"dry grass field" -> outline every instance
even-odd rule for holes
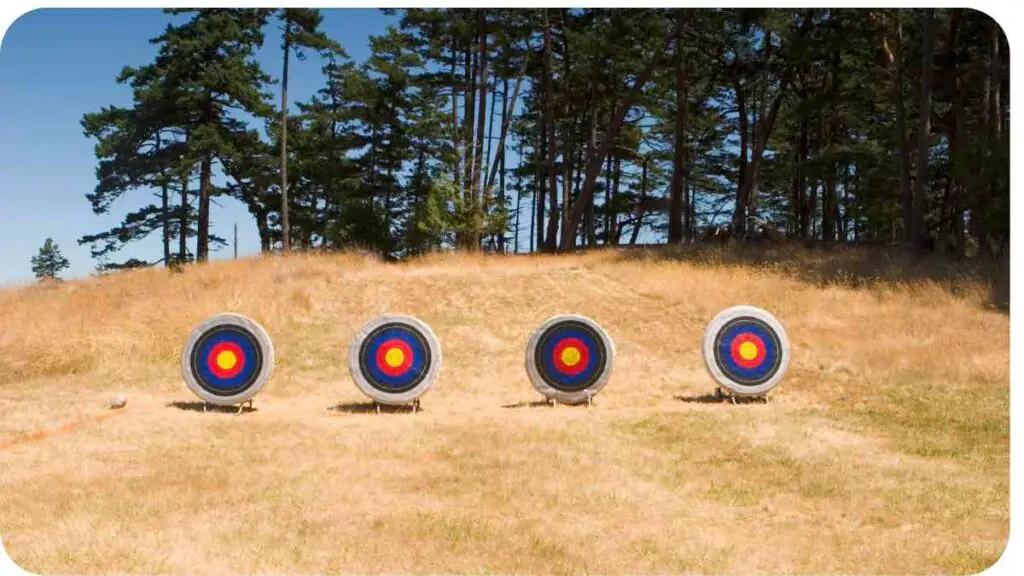
[[[1009,534],[1009,317],[989,306],[990,288],[966,273],[911,264],[890,253],[861,251],[813,252],[795,249],[751,256],[709,249],[697,251],[607,251],[568,257],[437,256],[404,264],[385,264],[352,255],[300,255],[213,263],[176,273],[150,269],[47,286],[0,290],[0,537],[15,563],[35,573],[773,573],[977,573],[999,559]],[[182,343],[194,324],[222,310],[243,313],[261,321],[274,340],[278,361],[273,378],[247,413],[202,412],[177,373]],[[415,314],[431,324],[444,346],[441,381],[423,398],[423,411],[372,413],[346,370],[349,341],[362,323],[385,311]],[[715,403],[698,347],[705,325],[719,310],[740,302],[765,307],[785,323],[794,347],[790,371],[770,403]],[[618,354],[611,381],[590,407],[542,406],[523,370],[523,348],[534,326],[555,313],[584,313],[601,323],[615,339]],[[105,402],[121,391],[129,400],[123,411],[107,411]]]

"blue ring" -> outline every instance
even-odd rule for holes
[[[361,347],[360,366],[369,383],[374,387],[390,393],[400,393],[415,387],[425,376],[429,366],[430,356],[426,343],[421,336],[403,324],[390,324],[379,328],[368,336]],[[385,342],[392,339],[397,339],[407,344],[412,352],[413,360],[408,370],[401,375],[393,376],[384,373],[376,364],[377,351]]]
[[[716,361],[727,377],[741,385],[754,386],[764,383],[776,373],[781,362],[781,344],[777,335],[771,328],[761,321],[753,318],[739,318],[729,323],[720,331],[716,341],[715,351]],[[749,333],[757,336],[764,342],[765,352],[763,361],[755,368],[746,368],[736,363],[731,357],[731,345],[736,338],[745,333]]]
[[[536,363],[542,379],[555,389],[568,392],[583,390],[592,385],[599,377],[606,363],[607,355],[603,344],[593,330],[584,324],[573,321],[567,321],[551,328],[541,337],[537,350]],[[562,372],[555,365],[554,352],[559,343],[568,338],[577,338],[587,347],[588,357],[588,364],[582,371],[574,375]]]
[[[250,387],[255,380],[262,362],[262,355],[254,338],[235,326],[219,326],[202,337],[199,341],[192,356],[192,364],[193,372],[201,386],[214,394],[221,395],[232,395]],[[217,345],[224,342],[230,342],[239,346],[245,356],[244,365],[238,374],[230,378],[221,378],[214,374],[207,363],[207,359],[212,349]]]

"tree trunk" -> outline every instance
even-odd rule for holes
[[[187,172],[181,176],[181,196],[180,217],[179,240],[179,249],[178,262],[183,263],[187,262],[187,242],[189,227],[188,221],[189,217],[189,198],[188,194],[189,182],[189,173]]]
[[[547,125],[542,120],[540,130],[540,142],[537,149],[539,154],[536,160],[536,174],[537,182],[536,193],[534,197],[534,221],[536,236],[536,243],[535,247],[537,252],[543,251],[545,246],[544,229],[544,202],[546,201],[547,189],[547,175],[543,168],[547,163]],[[534,247],[531,243],[531,253]]]
[[[681,244],[683,239],[683,217],[684,205],[683,192],[686,109],[685,90],[686,80],[682,41],[682,35],[685,11],[679,8],[676,12],[676,43],[674,59],[675,63],[676,113],[674,133],[673,168],[669,207],[668,238],[668,244]]]
[[[475,104],[476,88],[476,68],[477,62],[471,42],[467,47],[466,56],[465,78],[466,84],[464,111],[465,149],[464,168],[464,182],[463,197],[464,205],[467,210],[472,210],[473,191],[474,157],[475,146],[474,137]],[[467,248],[472,238],[472,233],[465,233],[462,247]]]
[[[572,204],[571,193],[573,166],[573,138],[575,123],[571,112],[570,101],[571,88],[570,81],[570,62],[568,16],[568,9],[563,9],[562,15],[563,41],[562,88],[564,112],[563,110],[564,142],[563,159],[564,169],[562,199],[562,234],[560,243],[562,247],[572,246],[575,242],[575,233],[579,226],[571,228],[568,221],[569,212],[568,208]]]
[[[283,47],[283,69],[281,83],[282,88],[281,95],[281,147],[280,151],[281,189],[281,215],[282,237],[282,248],[284,252],[289,252],[291,247],[290,238],[289,208],[287,171],[287,125],[288,117],[287,100],[288,72],[291,43],[291,19],[285,18],[284,42]]]
[[[610,153],[605,160],[605,184],[603,224],[604,236],[604,245],[610,245],[613,237],[611,233],[613,221],[611,215],[612,165],[612,156]],[[596,129],[597,119],[592,116],[591,137],[592,148],[588,152],[587,157],[589,158],[597,153],[596,144]]]
[[[954,9],[951,13],[948,46],[947,84],[953,91],[954,97],[950,143],[953,174],[956,185],[952,186],[949,200],[950,228],[946,236],[955,255],[963,255],[963,222],[964,216],[963,199],[970,198],[973,187],[971,181],[972,167],[967,164],[965,156],[968,150],[966,139],[967,127],[964,108],[965,92],[962,88],[959,68],[956,64],[956,57],[958,53],[959,32],[962,16],[962,9]]]
[[[208,259],[209,247],[209,239],[210,203],[212,180],[212,158],[208,153],[201,162],[201,171],[198,226],[196,258],[197,262],[204,262]]]
[[[681,162],[682,174],[682,195],[683,237],[686,242],[690,242],[692,238],[692,218],[693,206],[690,196],[690,179],[691,165],[690,160],[691,152],[688,139],[688,87],[686,64],[685,59],[683,63],[682,108],[682,125],[681,132],[682,154]]]
[[[636,211],[637,213],[635,224],[629,242],[629,246],[635,246],[638,239],[639,233],[643,225],[643,220],[645,213],[645,205],[647,197],[648,167],[649,156],[645,155],[643,159],[642,168],[641,189]]]
[[[749,145],[749,136],[748,119],[745,94],[737,76],[733,76],[732,81],[737,104],[740,139],[740,144],[738,164],[738,176],[736,197],[732,222],[733,233],[740,236],[745,229],[745,223],[746,201],[743,195],[745,187],[745,181],[748,175],[747,164]]]
[[[483,155],[484,150],[485,128],[487,121],[487,79],[488,73],[487,46],[486,11],[481,8],[478,12],[479,30],[479,52],[477,56],[477,64],[479,76],[479,103],[476,148],[474,158],[472,182],[472,208],[474,227],[470,246],[471,250],[479,250],[481,240],[481,230],[475,225],[483,218],[482,210],[487,201],[483,187],[483,171],[486,161]]]
[[[492,187],[496,176],[499,161],[504,168],[506,138],[512,120],[515,106],[517,102],[523,80],[529,60],[524,54],[524,60],[521,68],[518,73],[513,91],[512,96],[506,107],[503,96],[503,107],[501,132],[499,138],[498,155],[491,164],[490,172],[487,181],[487,186]],[[505,92],[507,95],[507,78],[505,81]],[[529,53],[529,46],[527,46],[527,53]]]
[[[926,193],[929,173],[930,129],[932,76],[933,64],[932,60],[934,29],[933,9],[924,9],[924,30],[922,64],[922,77],[919,110],[919,125],[916,176],[914,184],[914,192],[911,236],[918,248],[926,248],[928,231],[925,228],[925,216],[927,209]]]
[[[614,240],[613,244],[618,246],[621,236],[621,229],[619,228],[618,215],[615,209],[615,202],[619,192],[620,188],[622,170],[621,169],[621,155],[617,153],[614,156],[613,179],[611,197],[611,207],[609,208],[610,216],[611,236]]]
[[[170,231],[169,190],[169,183],[165,173],[165,169],[162,165],[160,169],[161,183],[161,213],[160,213],[162,237],[163,259],[165,268],[170,265]],[[155,135],[156,141],[155,146],[158,154],[162,146],[160,132],[158,129]]]
[[[584,183],[579,197],[571,210],[569,221],[571,227],[578,226],[587,202],[591,200],[593,196],[597,177],[600,171],[603,159],[610,151],[616,142],[618,134],[628,112],[643,86],[651,77],[656,69],[660,67],[664,59],[665,53],[675,38],[674,32],[669,36],[649,62],[644,70],[636,77],[630,90],[625,96],[623,101],[613,116],[610,124],[606,130],[604,139],[597,155],[589,159]]]
[[[903,97],[903,33],[901,16],[898,15],[894,52],[894,62],[895,70],[892,93],[895,106],[895,127],[898,146],[898,158],[900,177],[900,193],[904,240],[911,243],[911,225],[913,210],[910,170],[910,143],[907,137],[906,115]]]
[[[553,69],[551,61],[551,27],[548,15],[548,9],[544,9],[544,91],[545,95],[544,106],[544,123],[548,128],[548,152],[547,163],[549,182],[549,219],[547,228],[545,249],[549,252],[555,252],[557,247],[558,217],[558,206],[557,175],[555,169],[555,159],[557,155],[557,149],[554,118],[553,113],[554,94],[553,89]]]
[[[499,141],[498,157],[495,160],[500,162],[499,204],[500,209],[504,210],[506,202],[506,179],[505,156],[504,152],[505,142],[503,138]],[[506,110],[506,100],[508,96],[508,78],[503,79],[501,122],[504,133],[504,128],[508,123],[508,113]],[[498,238],[498,248],[501,253],[505,254],[505,245],[506,241],[503,229]],[[516,218],[516,234],[518,237],[518,222],[519,200],[517,193]]]
[[[522,141],[520,141],[517,157],[519,158],[517,174],[516,200],[515,217],[515,230],[513,240],[513,253],[519,254],[519,238],[521,210],[521,200],[523,187],[522,183],[521,172],[523,161]],[[504,179],[504,166],[502,169],[502,179]],[[504,182],[501,189],[504,190]]]
[[[451,108],[451,122],[452,138],[454,154],[453,178],[455,190],[457,191],[461,190],[461,174],[460,176],[462,151],[458,113],[458,101],[459,87],[457,75],[458,51],[457,37],[453,32],[451,49],[452,53],[451,66],[451,87],[452,91]]]
[[[804,170],[804,166],[807,153],[808,138],[807,131],[807,120],[805,106],[800,106],[799,132],[797,133],[795,172],[792,187],[792,200],[794,211],[794,235],[799,239],[806,239],[808,230],[806,196],[806,176]],[[805,103],[806,99],[801,95],[801,104]]]
[[[261,253],[267,253],[271,251],[270,238],[270,233],[268,223],[268,215],[266,211],[258,210],[254,215],[260,240],[261,249]]]
[[[592,196],[588,204],[586,217],[587,219],[587,245],[592,248],[597,246],[595,214],[595,206],[594,197]],[[597,119],[597,115],[595,110],[591,107],[591,111],[588,115],[589,133],[589,138],[586,157],[589,157],[596,153],[596,141],[597,133],[596,129]],[[578,197],[581,181],[579,180],[581,173],[577,172],[577,180],[576,184]],[[578,164],[582,165],[582,161]]]

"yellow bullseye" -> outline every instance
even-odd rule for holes
[[[227,350],[219,353],[216,358],[216,363],[221,370],[229,370],[235,366],[237,362],[237,356],[231,351]]]
[[[566,347],[561,354],[561,361],[567,366],[574,366],[580,362],[581,358],[581,353],[576,347]]]
[[[739,355],[745,360],[751,360],[755,359],[758,355],[758,349],[755,343],[749,342],[743,342],[739,347]]]
[[[402,350],[396,347],[388,350],[385,354],[384,360],[387,365],[392,368],[395,368],[402,365],[405,359],[405,355]]]

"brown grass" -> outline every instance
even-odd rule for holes
[[[829,255],[797,250],[773,259],[706,252],[604,252],[572,257],[483,258],[453,254],[392,266],[349,255],[251,259],[193,267],[178,275],[157,268],[49,286],[0,290],[0,533],[8,552],[20,566],[37,573],[261,573],[975,573],[997,561],[1008,536],[1009,317],[988,307],[990,287],[970,275],[902,275],[892,263],[868,283],[864,253]],[[221,310],[248,314],[264,324],[276,344],[278,362],[273,379],[248,414],[196,411],[176,368],[181,345],[193,325]],[[363,413],[345,362],[350,339],[363,321],[386,312],[412,313],[433,325],[446,355],[441,381],[424,399],[422,413]],[[785,323],[793,344],[793,363],[771,405],[699,402],[713,388],[698,351],[704,325],[721,309],[740,302],[766,307]],[[583,313],[599,321],[614,337],[618,351],[613,377],[592,408],[540,407],[522,369],[523,347],[533,327],[554,313]],[[96,419],[118,391],[129,397],[121,418]],[[845,260],[849,275],[828,274]]]

